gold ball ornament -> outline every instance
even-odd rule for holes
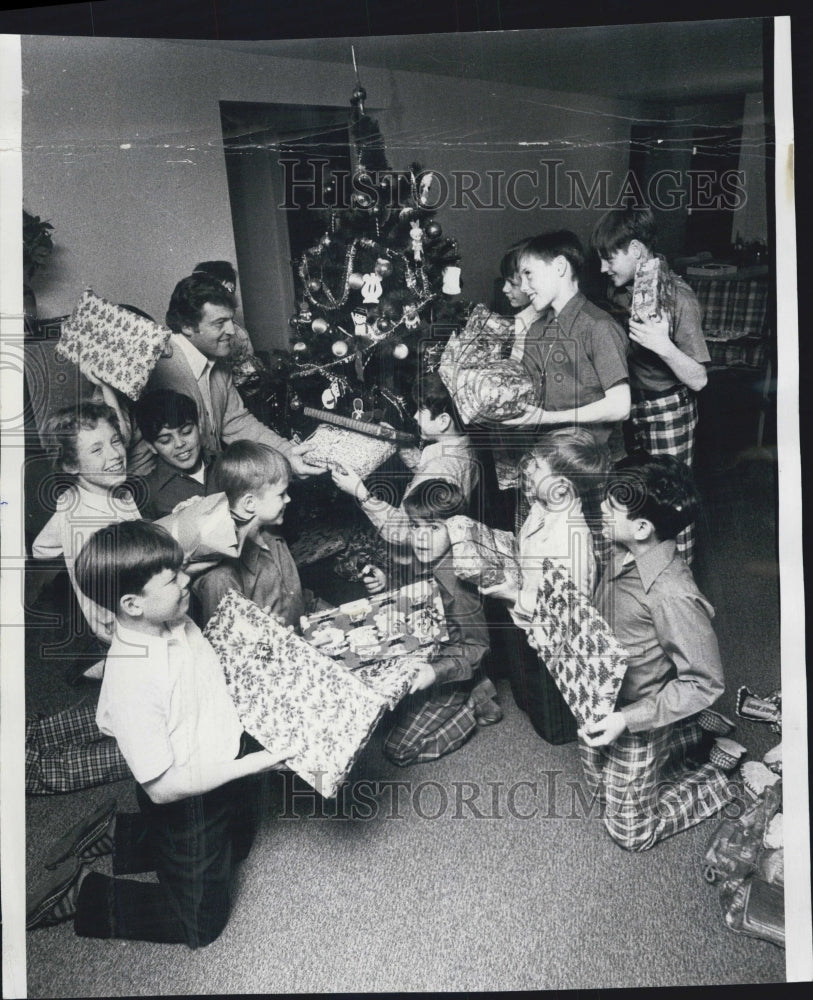
[[[363,275],[357,272],[354,272],[349,275],[348,282],[349,287],[354,290],[360,290],[364,283],[364,279]]]
[[[346,356],[349,349],[347,342],[343,339],[339,339],[332,344],[331,348],[333,355],[339,358]]]
[[[409,353],[409,349],[407,345],[403,343],[397,343],[393,349],[393,356],[400,361],[406,359]]]
[[[376,274],[383,278],[389,277],[392,273],[393,269],[392,263],[386,258],[378,258],[374,268]]]
[[[316,317],[311,324],[311,328],[314,333],[318,335],[325,334],[329,329],[329,324],[323,317]]]

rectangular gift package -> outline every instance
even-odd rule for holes
[[[288,766],[326,798],[334,797],[387,707],[387,700],[344,667],[312,646],[233,589],[226,594],[203,632],[220,659],[230,694],[244,728],[275,756],[285,756]]]
[[[306,442],[310,447],[307,457],[310,462],[330,467],[339,466],[357,473],[362,479],[369,475],[395,454],[396,446],[389,441],[328,424],[320,424]]]
[[[564,567],[544,558],[542,565],[543,582],[538,592],[536,607],[528,632],[528,642],[537,652],[555,681],[580,727],[602,719],[615,710],[616,701],[627,666],[627,653],[619,643],[609,625],[576,586]]]
[[[74,363],[89,370],[100,379],[135,401],[139,398],[155,365],[160,357],[170,334],[169,329],[98,296],[88,289],[83,294],[69,318],[63,322],[56,353]]]

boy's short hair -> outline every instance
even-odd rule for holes
[[[211,473],[215,492],[225,492],[232,507],[246,493],[259,490],[264,486],[290,480],[291,476],[291,467],[286,457],[270,446],[248,440],[239,440],[230,444],[216,459]]]
[[[626,251],[634,238],[649,250],[654,252],[656,241],[656,224],[651,207],[645,206],[633,206],[608,211],[599,221],[592,232],[591,245],[601,259],[609,260],[617,250]]]
[[[174,333],[181,333],[184,327],[197,328],[200,322],[204,307],[208,303],[235,310],[237,305],[235,297],[218,279],[209,274],[197,273],[184,278],[178,282],[173,291],[166,316],[166,324]]]
[[[223,260],[217,260],[215,261],[206,261],[196,264],[192,273],[197,274],[201,273],[210,275],[222,283],[228,283],[234,288],[237,282],[237,274],[235,268],[230,262]]]
[[[100,421],[107,421],[120,435],[121,429],[116,411],[106,404],[89,401],[83,401],[62,408],[49,415],[43,427],[43,444],[46,450],[51,456],[54,468],[57,472],[67,472],[66,466],[76,466],[78,461],[76,444],[79,430],[94,430]]]
[[[432,478],[421,481],[415,489],[409,492],[401,504],[411,521],[444,521],[453,516],[466,513],[468,506],[466,498],[457,484],[441,478]]]
[[[452,419],[452,423],[457,430],[462,432],[464,428],[463,423],[453,399],[440,375],[435,371],[420,373],[413,384],[412,389],[412,397],[416,407],[427,409],[433,419],[443,413],[448,413]]]
[[[578,280],[584,267],[585,259],[585,252],[582,244],[577,235],[571,231],[565,230],[558,230],[530,238],[522,243],[517,250],[518,261],[521,267],[522,259],[529,256],[541,259],[549,263],[559,256],[563,256],[569,263],[574,277]]]
[[[136,423],[144,439],[150,443],[154,442],[164,428],[175,429],[190,423],[199,424],[198,406],[190,396],[167,389],[158,389],[143,394],[134,405],[134,415]]]
[[[527,468],[542,459],[548,464],[554,476],[561,476],[571,482],[582,501],[598,505],[603,497],[605,487],[612,464],[609,452],[606,446],[598,441],[592,431],[583,427],[563,427],[546,432],[520,459],[520,472],[524,473]]]
[[[651,522],[659,541],[677,538],[677,534],[696,519],[700,505],[700,498],[688,466],[673,455],[650,455],[639,452],[617,462],[607,488],[607,495],[616,506],[627,510],[629,518],[641,517]]]
[[[183,565],[184,553],[180,545],[167,530],[155,523],[143,520],[136,520],[112,524],[98,530],[89,538],[80,551],[74,563],[75,577],[80,590],[94,602],[114,613],[118,612],[121,597],[127,594],[140,594],[151,579],[165,569],[178,570]]]

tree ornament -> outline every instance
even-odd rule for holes
[[[374,198],[365,192],[355,192],[352,197],[353,204],[360,209],[366,210],[371,208],[374,203]]]
[[[306,353],[308,349],[307,345],[304,341],[300,340],[294,343],[292,348],[293,352],[298,354],[302,354]]]
[[[315,279],[312,279],[307,282],[307,288],[310,293],[314,295],[318,294],[322,287],[321,282]]]
[[[364,276],[357,272],[352,272],[348,278],[348,285],[353,290],[360,290],[364,283]]]
[[[400,361],[406,359],[409,353],[409,348],[405,343],[401,342],[394,346],[393,351],[393,356]]]
[[[355,336],[359,337],[363,337],[367,336],[367,314],[365,310],[361,309],[355,309],[351,311],[351,318],[353,322]]]
[[[456,295],[461,293],[460,280],[461,268],[456,266],[448,266],[443,269],[443,278],[442,293],[450,295]]]
[[[323,406],[327,409],[334,409],[341,395],[337,382],[331,381],[330,385],[323,392],[321,398]]]
[[[311,329],[315,334],[320,335],[327,333],[330,327],[328,322],[322,317],[316,317],[311,324]]]
[[[373,303],[377,304],[383,293],[383,289],[381,280],[378,274],[374,273],[368,273],[363,276],[364,281],[361,289],[363,298],[363,302],[369,304]]]
[[[339,339],[332,344],[331,348],[333,355],[339,358],[345,357],[347,355],[349,348],[347,343],[344,339]]]
[[[295,393],[290,396],[289,402],[289,406],[292,411],[296,411],[302,408],[302,401],[300,397]]]
[[[422,259],[423,235],[423,231],[418,220],[414,220],[410,227],[410,235],[412,252],[415,261],[419,263]]]
[[[427,238],[431,241],[439,239],[442,234],[442,228],[440,224],[434,220],[429,222],[428,222],[424,228],[424,232]]]
[[[383,278],[391,276],[393,269],[392,263],[386,258],[381,257],[377,259],[374,269],[376,274]]]
[[[392,326],[391,320],[386,316],[381,316],[377,321],[376,325],[380,333],[388,333]]]
[[[403,320],[405,328],[409,330],[417,329],[420,325],[420,318],[417,304],[409,302],[403,305]]]

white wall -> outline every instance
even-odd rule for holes
[[[24,98],[23,171],[25,208],[53,222],[56,253],[34,283],[41,317],[69,312],[85,285],[108,298],[137,305],[162,320],[173,285],[200,259],[236,259],[219,114],[219,100],[337,105],[348,101],[354,82],[350,59],[346,65],[285,59],[167,41],[26,36],[22,41]],[[629,130],[635,108],[623,102],[453,78],[384,70],[364,70],[369,107],[379,119],[392,167],[404,170],[413,159],[450,177],[452,170],[537,169],[540,157],[558,158],[585,174],[588,184],[600,169],[622,178],[627,169]],[[555,227],[568,227],[586,239],[600,212],[567,209],[482,211],[447,207],[437,214],[446,234],[459,239],[467,298],[489,301],[500,255],[517,238]],[[259,346],[286,345],[291,305],[273,280],[266,296],[266,315],[255,335]]]

